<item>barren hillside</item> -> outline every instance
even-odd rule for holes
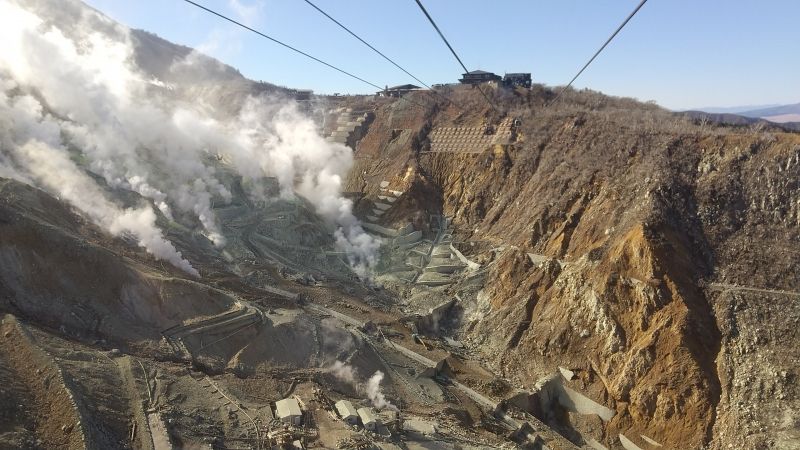
[[[0,58],[0,448],[197,448],[486,449],[800,449],[798,382],[800,300],[800,134],[758,124],[726,125],[595,92],[567,90],[556,104],[553,90],[540,84],[524,90],[482,85],[496,107],[490,108],[475,87],[450,85],[401,97],[316,97],[296,103],[282,88],[245,79],[235,69],[145,32],[128,30],[77,1],[13,1],[0,6],[20,19],[9,47],[17,50],[19,69]]]
[[[793,373],[795,332],[765,340],[746,357],[729,355],[738,341],[758,330],[756,322],[740,322],[728,313],[730,296],[746,296],[750,307],[771,315],[774,294],[786,299],[791,311],[778,321],[788,327],[797,316],[799,210],[797,194],[800,157],[800,136],[775,130],[758,132],[746,127],[721,127],[695,123],[650,105],[589,92],[571,92],[555,106],[543,107],[551,92],[536,87],[530,92],[494,92],[503,114],[520,120],[516,143],[498,145],[477,153],[429,151],[426,135],[438,127],[481,127],[501,119],[482,102],[476,91],[465,88],[451,95],[467,106],[438,105],[426,111],[405,101],[377,111],[375,123],[356,149],[357,161],[373,178],[408,184],[403,206],[410,211],[420,207],[452,217],[460,247],[467,256],[490,266],[484,287],[472,299],[480,313],[461,324],[460,330],[502,375],[527,386],[562,365],[578,372],[583,386],[618,412],[604,432],[643,433],[674,448],[702,448],[792,446],[796,416],[774,429],[767,414],[743,419],[734,399],[743,396],[773,405],[796,405],[794,393],[779,399],[750,392],[751,386],[741,382],[740,366],[775,353],[783,356],[769,360],[765,373]],[[766,392],[794,390],[788,379],[765,375]],[[387,139],[400,129],[417,137],[401,150]],[[388,225],[410,219],[394,206],[383,220]],[[405,119],[413,111],[417,121]]]

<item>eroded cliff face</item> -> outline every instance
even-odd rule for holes
[[[494,359],[496,367],[506,376],[527,386],[561,366],[570,368],[579,375],[582,390],[618,412],[604,431],[609,438],[621,432],[646,434],[677,448],[695,448],[703,445],[712,424],[714,407],[719,400],[719,385],[712,362],[717,350],[718,333],[709,311],[697,311],[703,300],[702,292],[684,275],[673,276],[660,266],[674,262],[667,252],[685,253],[687,249],[680,244],[654,244],[641,224],[612,244],[608,254],[595,259],[590,256],[560,263],[553,259],[534,265],[526,254],[517,249],[504,251],[491,270],[482,296],[492,305],[487,314],[475,323],[470,334],[474,343],[499,350]]]
[[[618,412],[604,427],[604,435],[611,446],[618,432],[646,435],[671,448],[727,447],[729,443],[770,446],[765,418],[748,430],[731,426],[731,398],[756,395],[736,393],[737,359],[731,355],[735,331],[713,287],[720,283],[769,289],[797,290],[798,278],[800,136],[777,132],[754,132],[748,129],[700,128],[645,105],[605,100],[602,106],[580,102],[554,111],[541,109],[536,98],[508,99],[508,114],[522,119],[516,144],[493,146],[478,154],[425,152],[425,135],[430,128],[441,126],[480,126],[496,120],[489,111],[458,113],[451,107],[425,111],[408,132],[416,136],[414,144],[396,148],[389,142],[375,147],[365,139],[358,148],[375,179],[389,179],[408,172],[408,212],[421,208],[451,216],[468,257],[489,265],[487,278],[462,326],[463,336],[485,354],[490,364],[505,377],[528,387],[561,365],[575,370],[582,389]],[[378,110],[371,134],[397,128],[396,120]],[[780,383],[798,374],[785,358],[774,368]],[[784,398],[776,401],[763,394],[758,400],[797,408],[795,395],[783,388]],[[778,341],[780,357],[798,359],[790,337]],[[770,300],[751,291],[752,301],[760,305]],[[796,412],[783,421],[797,424]],[[400,222],[403,214],[385,220]]]

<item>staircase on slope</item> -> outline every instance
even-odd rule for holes
[[[335,119],[332,124],[323,126],[323,134],[328,142],[334,142],[354,147],[356,142],[365,134],[370,122],[374,116],[372,112],[366,111],[353,111],[352,108],[340,108],[334,111]]]

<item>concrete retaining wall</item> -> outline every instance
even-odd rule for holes
[[[416,230],[418,231],[413,231],[407,234],[396,237],[393,241],[395,245],[402,245],[411,244],[419,242],[422,238],[422,231]]]
[[[564,385],[559,373],[552,375],[537,383],[532,392],[519,392],[505,401],[541,419],[557,405],[571,412],[584,415],[598,415],[603,421],[608,421],[615,415],[615,411]]]
[[[642,448],[637,445],[629,439],[624,435],[620,433],[619,437],[621,445],[627,450],[643,450]]]
[[[387,237],[394,237],[398,236],[398,231],[393,229],[386,228],[376,224],[365,222],[362,223],[362,227],[367,230],[383,235]]]
[[[433,249],[432,256],[435,257],[450,257],[451,253],[450,250],[449,245],[438,245]]]
[[[418,329],[424,332],[430,332],[434,333],[438,332],[441,321],[446,317],[456,302],[455,298],[445,301],[429,310],[428,314],[420,317],[416,323]]]
[[[430,264],[425,267],[424,272],[432,273],[430,272],[445,274],[450,274],[462,268],[460,264],[451,263],[453,264],[446,264],[434,265]]]
[[[430,259],[429,264],[432,265],[443,265],[452,264],[456,262],[453,258],[447,257],[435,257]]]
[[[605,421],[609,421],[615,415],[614,411],[567,387],[562,385],[558,397],[559,402],[563,407],[569,411],[585,415],[595,414]]]
[[[432,286],[441,286],[449,284],[452,284],[452,280],[448,277],[444,275],[434,272],[428,272],[423,274],[417,279],[416,283],[421,285]]]

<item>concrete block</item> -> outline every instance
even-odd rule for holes
[[[450,257],[434,257],[429,261],[429,265],[443,265],[452,264],[457,263],[455,262],[457,261]]]
[[[644,441],[653,446],[658,447],[663,447],[663,445],[652,439],[644,435],[640,435],[640,436]]]
[[[408,250],[412,249],[418,245],[419,241],[415,242],[412,242],[404,244],[396,245],[397,248],[401,250]]]
[[[374,205],[377,209],[384,210],[384,211],[390,208],[392,206],[390,205],[385,203],[379,202],[373,202]]]
[[[386,228],[376,224],[366,222],[368,223],[362,223],[362,227],[367,230],[380,234],[387,237],[396,237],[398,234],[397,230]]]
[[[394,239],[394,245],[402,245],[416,243],[420,241],[422,237],[422,231],[417,230],[404,235],[401,235]]]
[[[603,421],[608,421],[615,415],[615,411],[602,405],[587,397],[563,385],[558,399],[560,404],[569,411],[576,412],[580,414],[597,414]]]
[[[435,331],[439,328],[439,324],[447,315],[455,304],[457,299],[451,298],[430,309],[427,315],[423,317],[423,323],[418,324],[419,328],[423,330]],[[441,371],[447,361],[443,360],[437,365],[437,370]]]
[[[620,434],[619,437],[620,442],[623,447],[627,450],[643,450],[642,448],[637,445],[625,436],[622,434]]]
[[[406,225],[399,229],[398,230],[398,234],[403,235],[408,234],[414,231],[414,229],[413,224],[409,223],[406,224]]]
[[[450,257],[451,253],[449,246],[450,245],[438,245],[433,249],[432,256],[433,257]]]
[[[381,181],[380,183],[380,187],[383,188],[385,188],[389,186],[389,182],[387,181]]]
[[[421,270],[424,263],[424,260],[422,256],[411,256],[406,259],[406,265],[414,269]]]
[[[429,264],[429,265],[425,267],[424,272],[429,273],[434,272],[440,274],[451,274],[459,270],[462,266],[459,264],[449,264],[433,265]]]
[[[421,243],[417,243],[417,245],[408,253],[418,254],[427,257],[430,252],[431,248],[431,244],[429,242],[423,241]]]
[[[432,272],[427,273],[423,273],[417,280],[417,284],[429,286],[440,286],[450,284],[453,282],[448,276],[438,273]]]
[[[597,450],[609,450],[608,448],[604,446],[593,438],[589,438],[586,442],[592,449]]]

